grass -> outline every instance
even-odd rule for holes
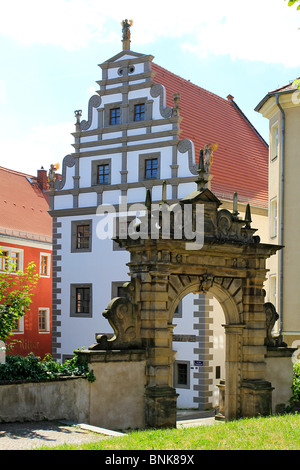
[[[58,447],[52,447],[51,450],[166,450],[300,450],[300,415],[286,414],[288,415],[244,419],[210,426],[206,425],[195,427],[177,429],[155,430],[135,431],[123,437],[103,439],[89,444],[79,445],[65,445]]]

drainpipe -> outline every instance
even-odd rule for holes
[[[284,169],[285,147],[285,113],[282,107],[279,102],[279,96],[276,92],[276,103],[281,113],[281,143],[280,154],[281,158],[280,173],[280,219],[279,244],[283,246],[284,236]],[[279,302],[280,322],[279,333],[282,334],[283,324],[283,248],[279,253]]]

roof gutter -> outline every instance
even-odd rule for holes
[[[279,102],[279,95],[277,92],[275,95],[277,105],[280,111],[281,115],[281,143],[280,154],[281,158],[280,171],[280,226],[279,237],[280,235],[279,244],[283,246],[284,239],[284,171],[285,149],[285,113],[282,107]],[[283,248],[279,253],[279,302],[280,322],[279,333],[282,334],[283,324]]]

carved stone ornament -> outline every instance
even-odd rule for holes
[[[134,306],[128,298],[118,297],[111,300],[107,307],[103,312],[103,316],[108,320],[114,331],[114,336],[110,339],[105,335],[99,335],[96,337],[97,343],[89,347],[90,350],[113,350],[135,349],[141,347],[140,330],[138,323],[136,306]]]
[[[274,305],[269,302],[264,304],[264,309],[266,316],[266,332],[265,345],[271,347],[284,347],[288,346],[282,341],[282,337],[280,335],[276,337],[272,336],[272,331],[276,322],[279,318],[279,316],[276,310]]]
[[[200,277],[200,292],[207,293],[209,289],[213,286],[214,279],[212,275],[206,275],[206,274]]]

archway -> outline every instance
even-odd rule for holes
[[[173,320],[173,352],[174,356],[173,371],[173,386],[178,394],[177,401],[177,411],[184,410],[186,415],[197,409],[203,416],[213,416],[217,414],[219,418],[223,411],[220,407],[220,389],[225,379],[225,319],[223,310],[217,299],[209,293],[203,294],[188,293],[180,302],[174,313]]]
[[[251,226],[250,206],[247,207],[245,219],[240,219],[237,213],[218,208],[222,204],[213,193],[205,187],[207,180],[201,176],[197,182],[199,188],[180,202],[175,211],[164,202],[154,212],[149,191],[145,203],[146,215],[142,218],[134,236],[121,234],[115,240],[130,253],[129,267],[131,280],[124,287],[128,294],[128,299],[114,298],[104,313],[115,330],[115,337],[109,340],[105,337],[98,338],[93,350],[112,349],[141,349],[146,352],[145,421],[146,427],[176,426],[176,391],[172,386],[172,367],[174,358],[172,349],[173,317],[176,305],[187,293],[210,293],[218,299],[224,311],[226,340],[225,417],[229,420],[245,416],[265,415],[270,413],[272,385],[265,379],[266,329],[266,314],[264,308],[264,282],[266,278],[266,260],[281,247],[262,244]],[[169,215],[168,236],[164,230],[164,214]],[[190,233],[196,234],[196,243],[191,243]],[[190,232],[187,236],[186,222],[190,223]],[[202,214],[202,225],[197,219]],[[190,218],[185,218],[186,211]]]

